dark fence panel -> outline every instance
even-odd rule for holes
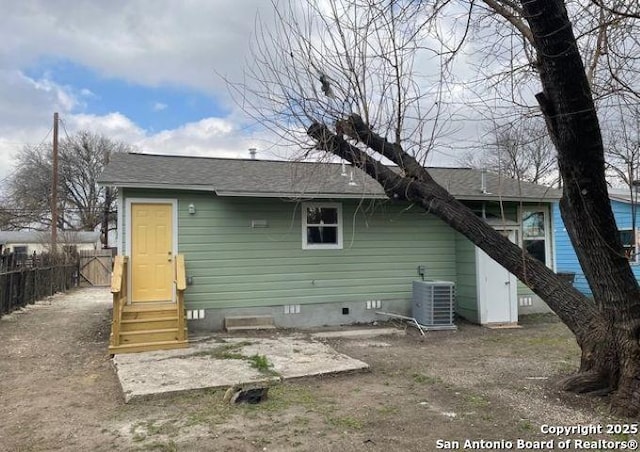
[[[64,292],[77,285],[78,281],[78,256],[64,255],[58,255],[54,257],[46,254],[28,256],[11,254],[0,255],[0,317],[13,311],[58,292]]]

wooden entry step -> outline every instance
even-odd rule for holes
[[[171,311],[175,311],[176,307],[176,304],[172,302],[146,302],[142,303],[136,303],[125,305],[122,312],[156,312]]]
[[[121,321],[121,331],[137,331],[151,329],[161,329],[174,328],[176,324],[176,320],[175,316],[163,316],[158,317],[150,317],[127,319],[126,318]]]
[[[177,303],[157,302],[149,302],[145,303],[133,303],[123,306],[117,344],[109,347],[110,354],[137,352],[177,348],[183,348],[188,346],[186,325],[180,325],[180,320]],[[184,334],[179,334],[181,326]]]
[[[252,316],[229,316],[225,317],[224,322],[225,330],[228,331],[252,330],[263,329],[276,329],[274,322],[273,317],[269,315],[254,315]]]
[[[139,304],[133,304],[125,306],[123,310],[123,320],[149,319],[158,318],[177,318],[177,307],[175,303],[147,303]]]

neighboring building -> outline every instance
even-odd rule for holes
[[[610,202],[618,228],[619,234],[627,256],[630,261],[632,270],[638,280],[640,280],[640,259],[638,253],[640,242],[640,214],[638,206],[638,199],[636,193],[632,196],[629,190],[619,189],[609,189]],[[575,251],[570,241],[568,234],[561,217],[558,202],[553,204],[553,218],[555,229],[557,271],[574,275],[574,286],[583,293],[590,296],[592,292],[581,268]],[[633,220],[635,211],[635,223]]]
[[[361,171],[335,164],[165,156],[132,153],[115,155],[98,182],[119,188],[118,249],[129,258],[129,300],[131,304],[175,300],[171,267],[175,254],[185,255],[187,282],[185,300],[190,329],[221,330],[226,316],[269,316],[278,327],[307,327],[384,320],[376,311],[411,315],[412,281],[418,279],[450,281],[456,285],[458,315],[482,324],[517,322],[518,313],[547,311],[548,307],[498,264],[439,219],[415,205],[390,201],[376,182]],[[477,170],[453,168],[431,168],[430,173],[445,188],[515,242],[523,244],[550,267],[554,268],[551,204],[559,198],[559,192],[543,186],[520,182]]]
[[[0,250],[3,252],[11,252],[23,255],[30,255],[47,251],[50,247],[51,236],[50,232],[34,231],[0,231]],[[100,233],[89,231],[59,231],[57,241],[61,249],[72,251],[93,250],[100,248]]]

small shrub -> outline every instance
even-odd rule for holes
[[[262,372],[268,372],[272,366],[265,355],[260,355],[256,354],[246,359],[251,363],[251,367],[252,367]]]

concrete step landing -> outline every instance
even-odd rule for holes
[[[273,317],[269,315],[255,315],[253,316],[227,316],[224,320],[224,326],[226,331],[256,330],[261,329],[276,329],[274,322]]]

